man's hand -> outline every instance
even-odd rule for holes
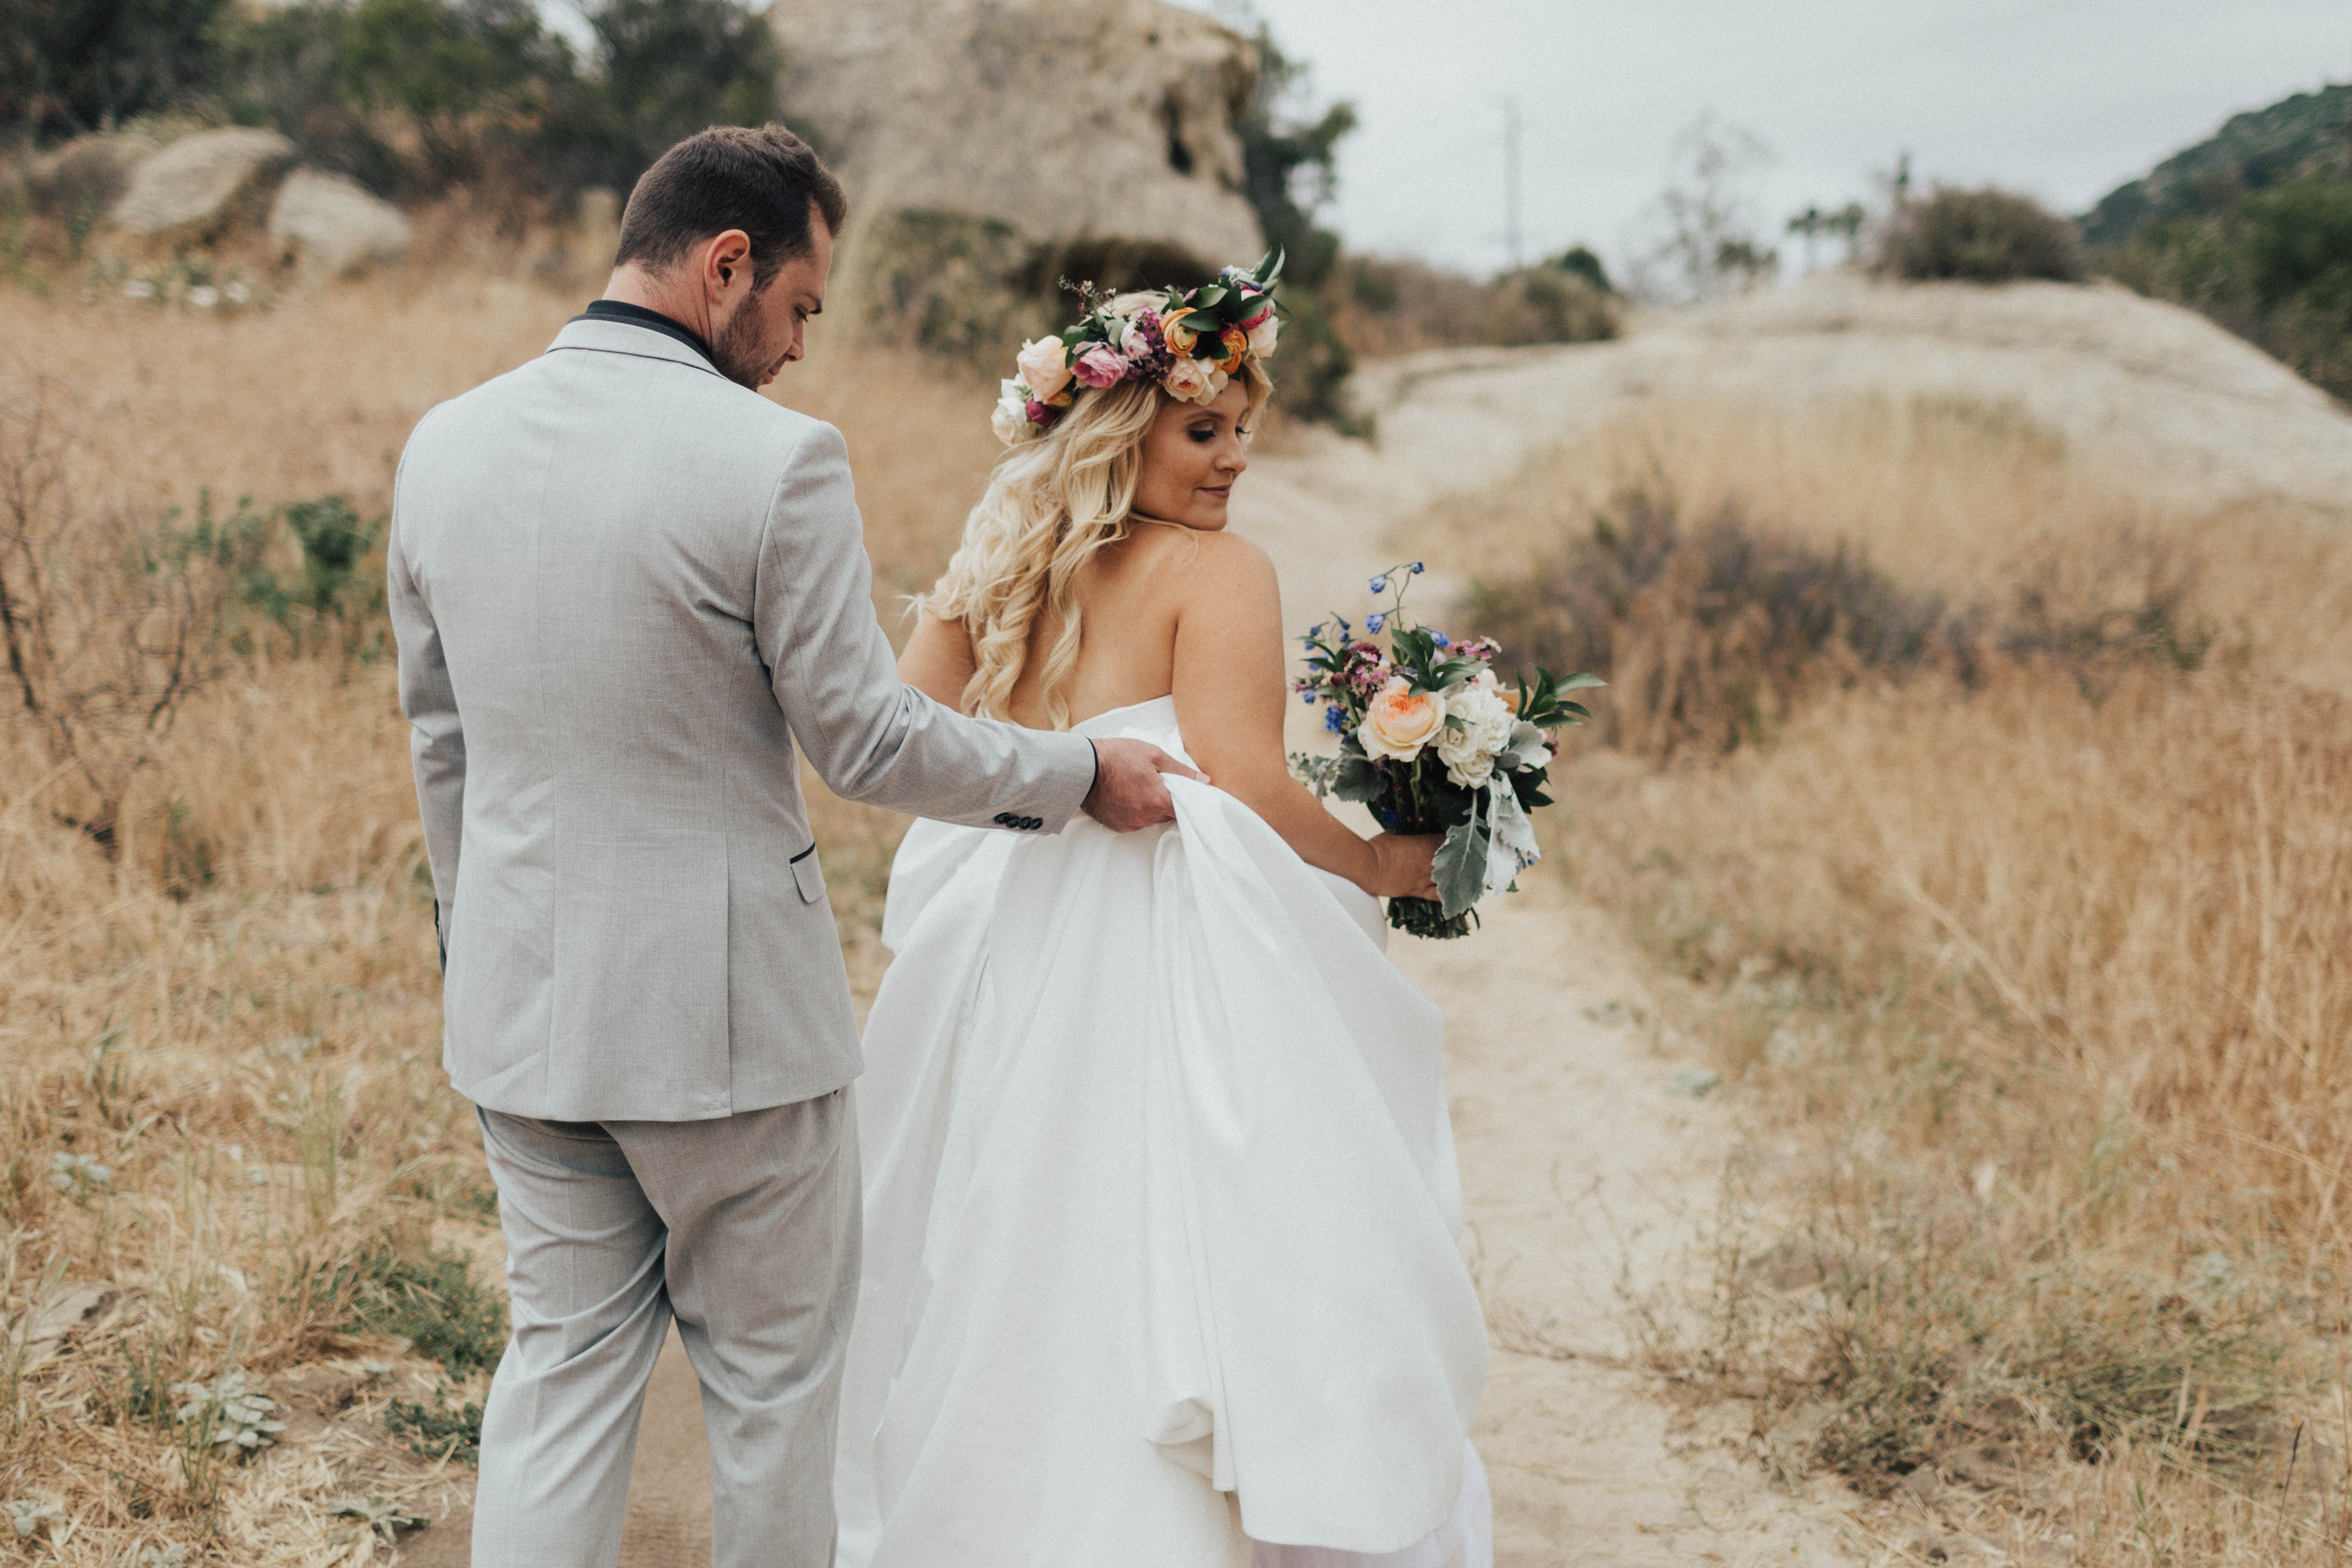
[[[1372,881],[1364,889],[1379,897],[1413,897],[1437,901],[1442,897],[1433,883],[1433,856],[1443,841],[1443,835],[1413,835],[1381,834],[1368,841],[1374,861]]]
[[[1097,781],[1083,804],[1084,812],[1114,831],[1126,832],[1174,819],[1172,803],[1160,774],[1174,773],[1207,784],[1208,777],[1147,742],[1116,737],[1093,742],[1097,763]]]

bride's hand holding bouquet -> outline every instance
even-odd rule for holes
[[[1337,616],[1306,634],[1307,675],[1294,683],[1305,701],[1325,703],[1327,727],[1342,737],[1337,756],[1293,755],[1292,772],[1318,793],[1365,804],[1391,836],[1443,835],[1433,856],[1432,896],[1391,896],[1388,910],[1391,926],[1416,935],[1441,939],[1466,935],[1475,922],[1475,906],[1487,893],[1514,889],[1516,875],[1541,857],[1528,812],[1549,803],[1549,731],[1591,717],[1570,694],[1606,684],[1589,673],[1556,678],[1541,668],[1514,692],[1501,685],[1490,666],[1500,647],[1490,638],[1461,642],[1402,619],[1403,593],[1423,564],[1412,562],[1371,579],[1372,593],[1391,595],[1390,607],[1367,616],[1361,633]]]

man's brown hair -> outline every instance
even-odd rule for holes
[[[779,123],[758,127],[715,126],[688,137],[671,147],[636,181],[624,214],[615,265],[633,263],[656,272],[677,261],[698,244],[730,229],[741,229],[751,240],[754,288],[762,289],[783,264],[813,251],[812,208],[822,216],[829,232],[837,236],[846,216],[846,202],[841,185],[805,141]]]

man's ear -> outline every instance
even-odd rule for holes
[[[705,273],[707,280],[722,292],[730,289],[738,278],[750,276],[751,268],[751,244],[748,235],[740,229],[729,229],[714,237],[706,251]]]

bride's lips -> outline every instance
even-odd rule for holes
[[[1232,486],[1228,485],[1223,487],[1199,487],[1199,493],[1223,500],[1230,500]]]

